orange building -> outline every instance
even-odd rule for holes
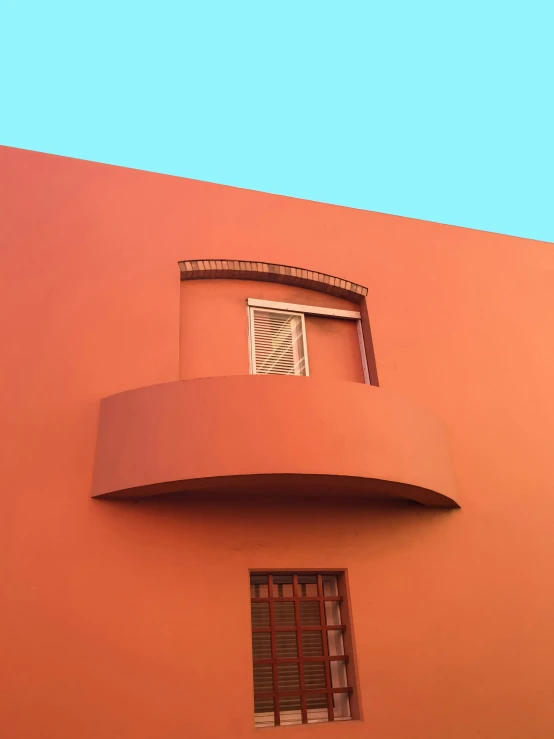
[[[554,735],[554,535],[554,391],[554,252],[548,244],[5,148],[0,150],[2,277],[2,606],[3,634],[0,736],[4,739],[245,739],[269,728],[278,736],[353,739],[552,739]]]

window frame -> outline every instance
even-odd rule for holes
[[[305,372],[301,375],[283,375],[286,376],[309,376],[309,364],[307,346],[305,315],[304,313],[291,310],[282,310],[258,306],[252,306],[248,305],[249,317],[249,334],[250,356],[250,373],[254,375],[277,374],[281,373],[261,373],[256,372],[255,345],[255,340],[256,336],[255,331],[254,315],[255,311],[259,311],[267,313],[285,313],[292,316],[297,316],[301,319],[302,342],[304,357],[304,366]]]
[[[271,657],[255,658],[252,646],[252,665],[272,665],[273,690],[265,691],[253,691],[254,698],[271,698],[273,702],[273,712],[254,712],[255,726],[259,728],[351,720],[359,718],[358,702],[356,692],[353,641],[349,601],[346,588],[346,570],[251,570],[249,574],[250,580],[250,604],[269,602],[269,626],[254,627],[251,619],[251,633],[271,633]],[[278,690],[278,664],[295,663],[299,665],[299,690]],[[311,663],[324,663],[326,688],[307,688],[304,679],[304,666]],[[303,657],[301,634],[306,631],[321,631],[323,655]],[[276,633],[295,633],[297,642],[297,657],[277,657],[276,644]],[[295,626],[275,626],[274,602],[282,603],[293,602],[295,611]],[[300,602],[315,602],[319,604],[320,626],[300,624]],[[273,592],[273,578],[287,576],[292,578],[292,596],[276,596]],[[333,688],[331,665],[333,661],[344,662],[346,686]],[[306,575],[316,577],[317,595],[308,596],[299,594],[299,578]],[[256,597],[252,595],[252,577],[267,576],[267,596]],[[342,633],[342,653],[330,654],[331,647],[325,636],[332,630]],[[348,715],[344,716],[336,713],[333,698],[338,693],[347,694],[349,699]],[[279,706],[280,698],[299,696],[301,708],[282,712]],[[320,696],[326,694],[327,707],[309,709],[305,701],[309,695]],[[326,602],[338,602],[338,622],[328,624],[328,613],[325,607]],[[323,581],[326,576],[336,578],[336,595],[324,595]],[[293,715],[301,720],[291,720]]]
[[[365,384],[371,385],[366,350],[363,333],[361,312],[332,308],[326,308],[319,306],[295,304],[251,298],[247,298],[248,331],[249,351],[250,374],[255,375],[259,374],[255,371],[255,347],[254,310],[263,310],[273,312],[284,312],[302,317],[302,334],[306,372],[304,376],[309,376],[309,363],[305,315],[315,315],[333,318],[356,321],[356,326],[362,367]]]

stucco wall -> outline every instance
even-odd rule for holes
[[[551,687],[554,683],[553,512],[554,349],[552,340],[554,253],[551,245],[9,149],[0,149],[0,208],[2,332],[2,513],[0,517],[3,641],[0,734],[7,739],[116,739],[243,738],[253,736],[248,568],[348,568],[363,722],[272,729],[278,734],[362,739],[550,739],[554,734]],[[180,259],[206,256],[263,260],[304,266],[366,284],[380,384],[427,407],[447,424],[463,504],[461,511],[434,511],[411,505],[358,502],[222,499],[198,496],[119,502],[90,499],[100,398],[133,388],[179,380]]]

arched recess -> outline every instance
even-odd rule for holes
[[[279,284],[302,288],[344,299],[359,305],[365,357],[371,384],[375,386],[379,385],[375,354],[366,300],[369,288],[348,280],[316,271],[287,265],[245,260],[200,259],[196,260],[184,260],[179,262],[181,281],[222,279],[233,280],[245,280]]]
[[[202,279],[242,279],[275,282],[309,289],[337,296],[360,304],[366,296],[368,291],[366,287],[344,279],[315,271],[291,266],[270,263],[239,260],[205,260],[180,260],[181,280]]]

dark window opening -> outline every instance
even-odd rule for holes
[[[353,692],[348,665],[350,658],[345,649],[345,636],[348,627],[344,617],[343,598],[339,588],[339,574],[253,573],[250,578],[252,625],[255,726],[260,727],[345,720],[351,719],[350,698]]]

